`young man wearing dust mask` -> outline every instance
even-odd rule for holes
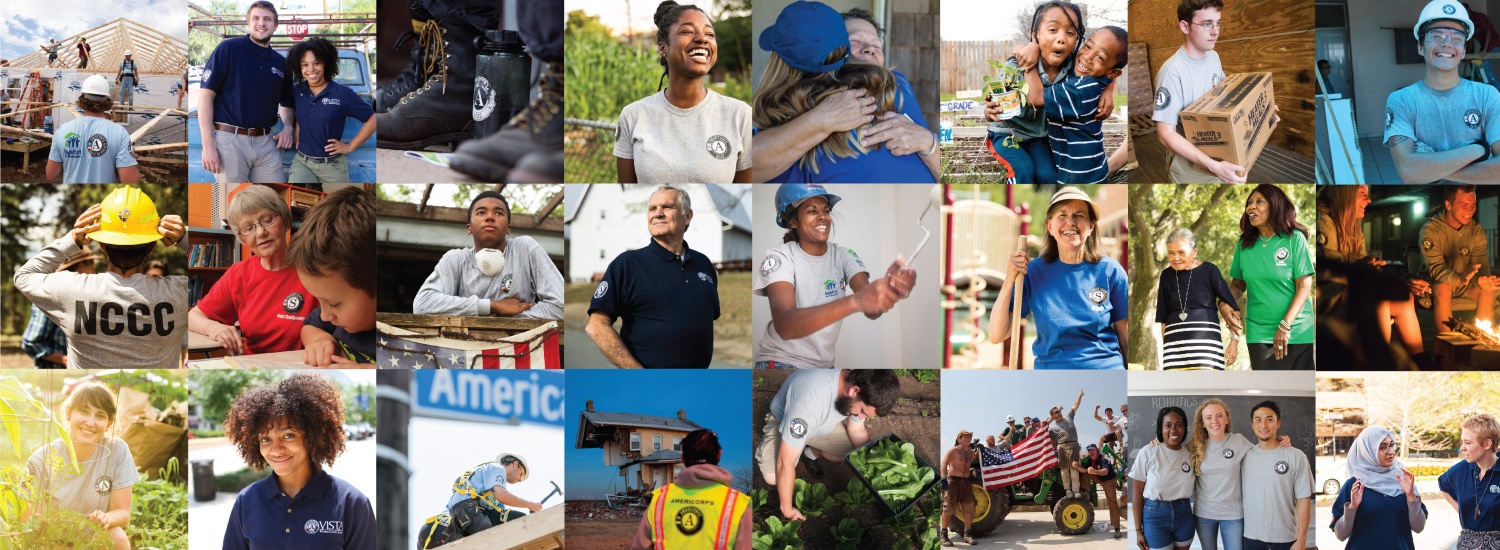
[[[561,319],[563,314],[563,281],[560,272],[539,244],[533,238],[524,236],[506,239],[510,232],[510,208],[507,200],[497,191],[484,191],[471,201],[467,231],[474,239],[474,247],[452,250],[446,253],[423,284],[415,299],[413,312],[419,314],[470,315],[475,316],[494,315],[546,319]]]

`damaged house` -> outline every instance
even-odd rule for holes
[[[679,410],[675,418],[624,412],[612,412],[596,411],[593,400],[588,400],[581,416],[575,449],[599,448],[603,450],[604,465],[616,467],[624,482],[623,492],[634,493],[643,490],[648,491],[673,481],[676,474],[683,469],[681,442],[688,433],[703,427],[687,418],[685,410]]]

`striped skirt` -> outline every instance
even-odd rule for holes
[[[1210,368],[1220,370],[1225,368],[1224,348],[1221,339],[1221,325],[1216,321],[1199,320],[1201,310],[1192,310],[1188,320],[1167,324],[1165,328],[1164,346],[1161,364],[1162,369]]]

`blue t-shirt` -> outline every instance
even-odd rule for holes
[[[63,183],[120,183],[118,168],[137,165],[129,135],[124,127],[105,118],[84,116],[65,123],[55,132],[48,159],[63,164]]]
[[[1060,261],[1047,262],[1041,258],[1031,260],[1024,278],[1021,316],[1025,317],[1034,311],[1037,336],[1033,346],[1034,369],[1124,369],[1125,365],[1119,347],[1119,338],[1112,323],[1128,318],[1128,278],[1124,269],[1113,258],[1105,257],[1096,263],[1083,262],[1071,265]]]
[[[481,494],[491,490],[497,485],[503,487],[507,486],[505,470],[500,464],[492,462],[482,465],[474,469],[469,477],[469,481],[476,493]],[[458,492],[453,492],[446,506],[451,509],[454,505],[474,497]]]
[[[271,128],[278,122],[278,106],[293,107],[290,79],[285,75],[286,58],[271,48],[258,46],[246,36],[223,40],[213,51],[205,66],[202,77],[202,88],[215,92],[214,107],[214,121],[245,128]]]
[[[302,548],[374,549],[376,545],[375,517],[369,499],[352,485],[318,469],[294,498],[286,496],[278,487],[276,473],[252,484],[239,493],[233,505],[225,533],[222,547],[227,550]]]
[[[803,168],[799,162],[766,183],[934,183],[935,179],[919,154],[900,156],[893,155],[887,146],[882,146],[861,156],[839,159],[831,158],[820,151],[815,155],[819,170],[816,174],[809,168]],[[927,127],[926,123],[911,86],[905,77],[898,72],[893,72],[897,83],[896,108],[898,112],[907,116],[919,126]]]
[[[299,128],[298,151],[309,157],[327,157],[331,155],[325,150],[329,139],[343,139],[346,118],[354,118],[365,123],[374,113],[372,107],[351,89],[331,80],[320,94],[314,96],[305,80],[294,86],[295,106],[295,115]]]
[[[1113,79],[1102,77],[1069,75],[1058,84],[1045,88],[1044,92],[1049,144],[1056,162],[1058,183],[1067,184],[1083,184],[1104,183],[1108,178],[1108,169],[1103,140],[1102,123],[1097,117],[1102,92]]]
[[[653,239],[645,248],[623,252],[609,264],[589,306],[589,314],[597,312],[623,321],[620,336],[626,348],[637,361],[647,368],[707,368],[713,355],[713,323],[720,315],[716,270],[706,256],[683,245],[684,253],[681,258],[664,248]]]
[[[1344,548],[1348,550],[1415,550],[1405,495],[1388,496],[1367,488],[1363,492],[1362,501],[1357,512],[1353,528]],[[1331,529],[1344,514],[1344,505],[1350,501],[1350,493],[1355,478],[1349,478],[1343,485],[1332,507]],[[1421,508],[1425,517],[1427,510],[1424,503]]]
[[[1500,531],[1500,475],[1496,475],[1495,468],[1491,468],[1482,479],[1477,476],[1478,465],[1461,460],[1439,477],[1439,489],[1454,499],[1459,505],[1458,514],[1462,528],[1477,531]],[[1475,508],[1478,504],[1479,517],[1475,518]]]
[[[377,331],[373,329],[357,333],[351,333],[343,328],[322,320],[321,315],[321,304],[304,318],[304,325],[310,325],[333,335],[338,347],[334,348],[336,354],[362,364],[376,363],[376,346],[375,338]]]

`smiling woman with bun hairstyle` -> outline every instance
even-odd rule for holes
[[[658,5],[654,18],[657,27],[656,44],[659,62],[664,68],[657,93],[626,106],[620,114],[614,150],[619,183],[750,183],[751,108],[746,102],[721,95],[706,87],[705,82],[717,59],[718,49],[713,23],[702,9],[690,4],[683,5],[667,0]]]

